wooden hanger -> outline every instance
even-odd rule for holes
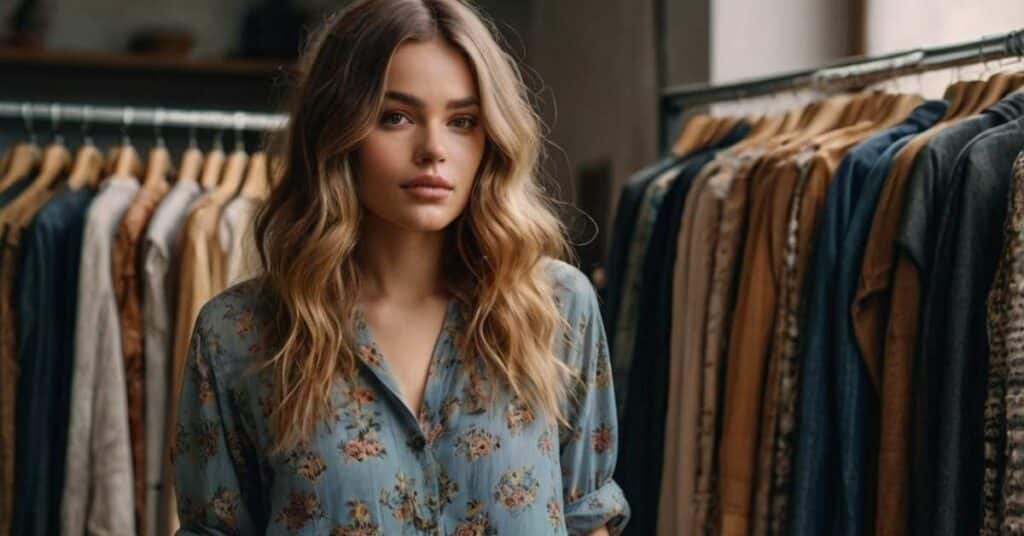
[[[837,95],[821,101],[821,105],[810,121],[800,129],[801,132],[800,137],[812,137],[817,135],[834,129],[843,125],[842,120],[845,112],[852,99],[850,95]]]
[[[68,184],[71,189],[75,190],[85,187],[91,187],[98,183],[104,162],[103,157],[99,150],[92,142],[87,140],[77,151],[75,156],[70,174],[69,173]]]
[[[66,171],[70,163],[70,153],[62,142],[58,141],[48,145],[43,154],[41,167],[38,174],[29,185],[0,215],[0,227],[11,225],[20,228],[28,224],[40,206],[53,192],[53,187]]]
[[[39,146],[31,142],[26,142],[15,145],[10,151],[10,156],[8,165],[2,178],[0,178],[0,190],[4,189],[23,177],[37,167],[40,161],[41,153]]]
[[[978,113],[991,106],[1020,86],[1020,80],[1024,79],[1024,75],[1020,73],[997,72],[988,79],[986,85],[985,90],[980,97],[974,108],[974,113]]]
[[[142,162],[135,147],[129,143],[121,145],[114,168],[114,175],[125,177],[132,177],[137,179],[142,173]]]
[[[881,110],[876,119],[876,123],[881,128],[887,128],[903,120],[918,106],[925,101],[920,95],[908,94],[891,94],[885,109]]]
[[[188,181],[195,182],[198,180],[200,171],[203,163],[203,156],[201,151],[197,147],[191,146],[184,151],[179,169],[178,181]]]
[[[200,183],[203,188],[208,191],[212,190],[217,187],[221,176],[225,160],[226,159],[220,139],[220,134],[218,133],[213,149],[207,153],[203,166]]]
[[[704,146],[709,146],[715,144],[726,137],[740,122],[741,118],[729,116],[720,117]]]
[[[693,117],[686,123],[673,144],[672,151],[676,156],[683,156],[700,147],[700,142],[705,136],[705,130],[713,124],[713,118],[707,114],[701,114]]]
[[[265,200],[269,195],[270,188],[268,180],[267,158],[265,152],[261,151],[257,151],[250,157],[247,171],[241,193],[244,197],[261,200]]]
[[[969,116],[974,114],[980,109],[979,105],[987,85],[986,81],[978,80],[972,82],[968,87],[963,103],[964,108],[961,112],[962,116]]]
[[[243,148],[239,147],[234,150],[228,158],[222,179],[216,187],[213,195],[220,202],[225,203],[237,194],[245,175],[246,167],[249,157]]]
[[[168,181],[168,175],[171,171],[171,162],[170,155],[163,143],[160,142],[151,149],[148,156],[144,181],[141,188],[151,191],[165,191],[169,188]]]

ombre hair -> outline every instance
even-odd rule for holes
[[[456,337],[456,348],[474,374],[483,374],[489,388],[483,399],[491,402],[499,384],[543,414],[565,425],[565,398],[576,391],[569,381],[576,376],[555,354],[556,335],[567,327],[555,299],[554,282],[544,275],[544,257],[567,260],[574,256],[566,231],[538,179],[543,143],[541,124],[516,61],[497,41],[494,26],[470,4],[460,0],[357,0],[328,19],[310,36],[298,65],[297,80],[289,97],[290,124],[269,140],[276,179],[272,193],[255,218],[256,241],[265,272],[262,281],[273,297],[277,352],[263,366],[273,373],[271,426],[275,452],[291,448],[310,437],[318,423],[330,414],[330,393],[337,380],[352,381],[358,361],[353,320],[362,277],[352,255],[359,238],[363,209],[357,197],[352,158],[358,145],[375,126],[382,107],[387,69],[398,47],[406,41],[423,41],[440,37],[461,50],[473,70],[478,86],[487,145],[466,208],[446,230],[443,274],[467,321]]]

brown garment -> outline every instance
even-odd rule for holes
[[[167,429],[167,444],[173,445],[177,428],[176,418],[181,382],[194,323],[203,305],[225,288],[227,278],[224,253],[220,244],[218,233],[220,215],[225,203],[214,191],[197,200],[183,224],[180,246],[175,266],[178,280],[178,297],[171,368],[172,387],[168,396]],[[173,487],[173,465],[170,460],[170,448],[165,450],[165,482],[172,483],[167,487],[161,506],[167,509],[160,519],[168,519],[170,535],[177,530],[176,508]]]
[[[701,364],[703,376],[698,431],[694,524],[692,534],[716,534],[720,508],[717,492],[718,482],[717,450],[721,418],[723,374],[732,312],[736,295],[737,277],[747,219],[748,182],[751,175],[764,152],[764,148],[755,148],[735,157],[733,173],[716,177],[709,185],[718,197],[721,208],[717,229],[717,242],[715,246],[705,325],[704,338],[706,342]]]
[[[908,175],[918,153],[946,124],[941,124],[915,137],[896,154],[879,196],[864,252],[861,273],[850,311],[853,331],[871,379],[879,391],[881,412],[877,461],[875,528],[877,536],[906,535],[909,525],[909,464],[912,364],[917,338],[920,306],[922,302],[920,277],[912,261],[897,250],[896,240],[905,202]]]
[[[804,150],[816,150],[815,160],[800,207],[800,224],[806,227],[808,244],[818,208],[823,203],[825,190],[832,170],[846,151],[877,128],[873,123],[863,122],[807,140],[802,140],[779,148],[763,161],[752,183],[750,217],[744,253],[738,299],[730,337],[726,370],[726,396],[719,464],[721,474],[722,534],[746,536],[751,530],[767,531],[770,484],[774,454],[774,428],[780,354],[776,350],[778,301],[783,285],[784,264],[782,259],[791,205],[802,173],[796,159]]]
[[[140,534],[144,534],[145,492],[145,419],[145,397],[144,388],[145,378],[143,346],[142,279],[140,275],[140,241],[150,217],[169,188],[165,182],[160,182],[149,188],[140,190],[122,218],[115,235],[111,261],[112,279],[120,326],[122,351],[124,360],[130,436],[131,444],[136,525]]]
[[[762,401],[768,355],[767,349],[771,340],[781,267],[773,251],[781,251],[783,229],[776,229],[774,224],[784,221],[795,180],[782,163],[792,155],[792,148],[786,148],[763,159],[751,179],[750,210],[739,284],[739,292],[729,339],[725,374],[726,378],[722,433],[719,449],[719,462],[722,534],[747,536],[750,526]]]
[[[708,164],[695,179],[686,198],[677,240],[676,259],[673,276],[673,287],[669,382],[670,387],[666,413],[664,455],[658,513],[658,534],[673,535],[689,532],[694,522],[694,496],[696,481],[697,426],[702,378],[700,369],[705,315],[714,241],[718,229],[710,223],[717,220],[719,205],[707,183],[723,170],[717,161]]]
[[[3,249],[0,265],[0,534],[8,534],[12,524],[15,465],[15,441],[16,437],[15,420],[19,369],[17,353],[17,322],[14,298],[14,285],[22,253],[22,235],[30,223],[32,217],[58,190],[49,190],[29,198],[19,197],[5,208],[10,209],[17,203],[22,203],[18,208],[24,216],[18,222],[11,222],[0,229],[0,245]]]

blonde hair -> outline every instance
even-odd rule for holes
[[[496,42],[494,26],[469,4],[456,0],[357,0],[325,21],[310,38],[298,67],[298,81],[289,98],[290,123],[269,145],[278,156],[276,187],[256,217],[255,234],[265,272],[264,282],[274,297],[279,350],[264,366],[272,370],[273,392],[271,423],[276,451],[285,450],[308,438],[319,421],[328,416],[330,390],[338,379],[352,380],[357,364],[353,319],[361,276],[352,254],[358,240],[362,210],[357,198],[350,157],[358,144],[374,127],[381,109],[387,68],[400,43],[441,37],[463,51],[477,78],[487,142],[467,207],[446,230],[444,271],[450,289],[466,316],[465,329],[457,336],[456,347],[474,373],[485,375],[491,401],[499,378],[523,401],[564,425],[562,403],[571,390],[566,385],[574,373],[554,355],[554,337],[565,324],[555,300],[553,284],[543,274],[544,257],[566,260],[573,255],[565,230],[538,180],[543,139],[538,118],[515,60]]]

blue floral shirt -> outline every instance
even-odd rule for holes
[[[250,373],[249,366],[272,355],[266,342],[268,310],[255,279],[231,287],[203,306],[193,332],[182,386],[173,456],[181,531],[177,534],[360,535],[545,535],[584,534],[606,524],[611,534],[620,534],[629,517],[629,505],[612,477],[616,461],[617,422],[608,348],[595,291],[584,274],[568,263],[546,258],[546,273],[553,277],[559,307],[572,330],[555,345],[560,359],[580,374],[575,388],[581,402],[564,404],[572,429],[557,425],[505,390],[490,407],[474,407],[479,391],[477,367],[455,351],[454,338],[466,317],[453,299],[434,347],[420,415],[414,416],[399,396],[398,386],[360,313],[354,317],[360,361],[355,382],[340,382],[332,396],[333,418],[319,425],[311,439],[288,453],[269,455],[269,381],[264,373]]]

